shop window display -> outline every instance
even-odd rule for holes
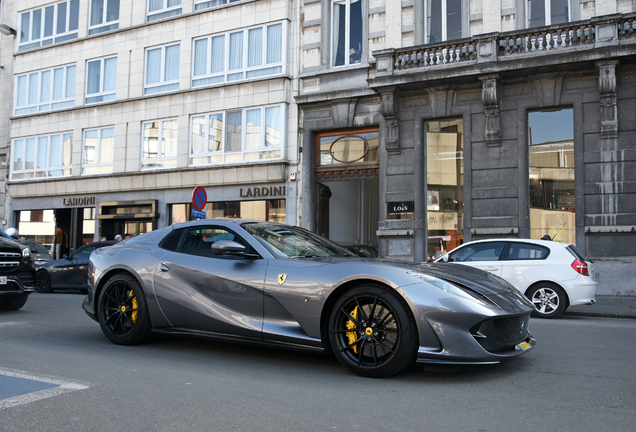
[[[426,122],[427,195],[427,219],[428,241],[427,253],[430,260],[436,258],[460,245],[463,240],[464,204],[463,127],[462,119],[445,121]]]

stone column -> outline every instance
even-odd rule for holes
[[[499,102],[500,96],[498,75],[488,75],[479,78],[482,83],[482,102],[484,106],[486,122],[485,131],[485,136],[488,148],[489,147],[501,146],[500,127],[500,117]]]
[[[616,92],[616,68],[618,61],[614,60],[612,61],[603,61],[596,64],[599,74],[600,113],[601,131],[601,136],[602,140],[618,139],[617,97]]]
[[[385,146],[386,150],[389,155],[400,155],[399,126],[399,116],[400,94],[399,90],[394,87],[391,87],[380,91],[382,97],[381,108],[381,113],[385,121]]]

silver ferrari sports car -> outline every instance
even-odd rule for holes
[[[527,329],[533,305],[513,287],[498,277],[478,269],[454,264],[414,264],[356,256],[334,243],[302,228],[268,222],[221,219],[188,222],[157,230],[93,252],[90,257],[89,290],[82,306],[89,316],[98,322],[107,338],[115,344],[140,344],[148,338],[151,331],[198,336],[256,344],[317,351],[331,351],[346,368],[359,375],[381,377],[397,373],[416,362],[462,364],[494,363],[529,352],[537,344]]]

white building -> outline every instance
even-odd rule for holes
[[[294,101],[298,63],[298,10],[290,0],[23,0],[1,2],[2,21],[8,34],[1,38],[1,92],[5,101],[0,128],[0,142],[6,146],[0,157],[6,163],[5,226],[19,226],[20,234],[50,245],[57,226],[67,233],[69,249],[103,236],[111,239],[117,234],[138,234],[190,218],[192,192],[195,185],[207,188],[207,217],[233,216],[296,223],[296,186],[288,180],[297,163],[297,108]]]

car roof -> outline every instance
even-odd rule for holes
[[[485,239],[472,241],[464,243],[459,247],[463,246],[473,244],[493,242],[504,242],[527,243],[534,244],[549,247],[553,246],[557,247],[559,246],[566,247],[572,245],[569,243],[565,243],[556,241],[548,240],[527,239],[519,238],[494,238],[492,239]]]

